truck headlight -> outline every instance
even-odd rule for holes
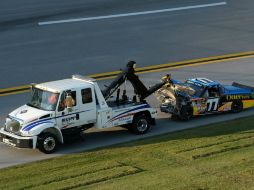
[[[4,129],[5,130],[7,131],[8,129],[9,123],[11,123],[11,118],[8,116],[10,115],[8,115],[5,120]]]
[[[15,133],[19,131],[20,131],[21,127],[21,124],[17,121],[13,119],[8,119],[7,117],[5,125],[5,130],[11,132]]]

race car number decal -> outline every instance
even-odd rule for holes
[[[208,99],[207,102],[207,111],[216,111],[218,108],[219,98],[214,98],[212,99]]]

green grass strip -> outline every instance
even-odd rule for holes
[[[0,190],[33,189],[96,189],[100,190],[121,189],[195,189],[253,189],[254,185],[254,117],[244,118],[206,126],[180,131],[146,139],[125,143],[81,153],[67,155],[60,157],[17,166],[3,169],[0,169]]]

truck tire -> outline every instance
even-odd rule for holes
[[[241,100],[236,100],[238,101],[233,101],[231,107],[231,112],[234,113],[238,113],[242,111],[243,109],[243,104]]]
[[[181,110],[180,111],[179,119],[181,119],[183,121],[189,121],[191,119],[193,112],[193,110],[191,106],[182,106]]]
[[[51,154],[51,153],[55,152],[58,146],[58,141],[55,135],[50,133],[42,133],[38,138],[38,149],[42,152],[47,154]]]
[[[130,128],[130,131],[138,135],[143,134],[144,134],[149,131],[150,127],[151,127],[150,122],[150,118],[144,114],[140,115],[139,115],[134,118],[132,125]]]

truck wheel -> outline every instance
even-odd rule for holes
[[[150,118],[148,117],[144,114],[142,115],[140,115],[135,117],[132,125],[130,129],[131,131],[132,132],[139,135],[140,134],[145,134],[150,128]]]
[[[191,119],[192,115],[193,112],[192,107],[188,106],[182,106],[182,109],[181,107],[179,118],[184,121],[187,121]]]
[[[243,109],[243,104],[241,100],[237,100],[239,101],[233,101],[231,107],[231,112],[234,113],[238,113],[242,111]]]
[[[38,147],[40,151],[45,153],[48,154],[55,152],[56,148],[57,150],[58,142],[56,136],[50,133],[45,133],[41,134],[38,138]]]

